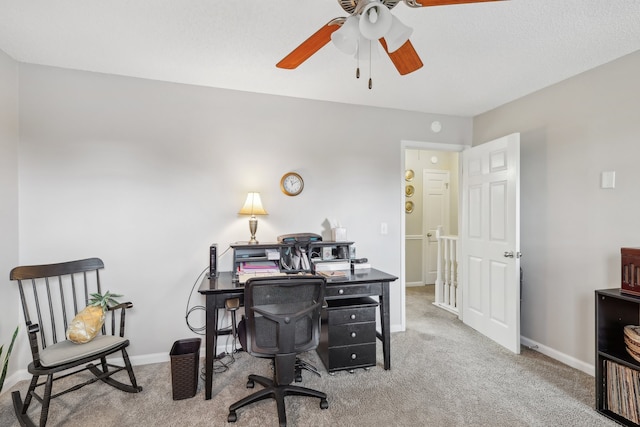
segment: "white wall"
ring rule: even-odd
[[[18,124],[18,64],[0,50],[0,219],[0,296],[0,345],[4,345],[3,360],[14,330],[20,320],[17,307],[18,295],[16,287],[9,281],[9,271],[18,264]],[[11,375],[20,367],[15,356],[20,350],[16,347],[10,361],[5,388],[9,386]]]
[[[584,370],[592,370],[595,358],[594,339],[594,289],[620,287],[620,247],[640,245],[640,166],[640,51],[520,99],[474,118],[474,145],[514,132],[521,132],[521,217],[522,263],[525,278],[522,296],[522,334],[525,342],[539,345],[541,349],[555,357]],[[600,176],[602,171],[616,171],[616,188],[611,190],[600,189]]]
[[[207,265],[208,246],[215,241],[222,252],[230,242],[249,239],[248,218],[236,215],[249,191],[260,191],[268,216],[259,218],[258,241],[274,241],[279,234],[306,231],[323,233],[327,218],[340,220],[362,256],[369,258],[374,266],[400,277],[402,194],[401,139],[470,145],[471,119],[432,115],[263,95],[20,64],[20,260],[21,264],[46,263],[99,255],[105,262],[105,288],[123,294],[136,305],[127,321],[132,355],[139,363],[145,354],[167,354],[173,341],[193,335],[184,324],[185,306],[194,280]],[[279,180],[288,170],[300,173],[306,182],[302,195],[291,198],[280,193]],[[391,329],[402,329],[402,285],[398,282],[392,286]],[[443,122],[443,131],[436,135],[428,129],[433,119]],[[230,253],[222,258],[221,269],[231,269]],[[389,234],[379,235],[381,221],[388,223]],[[205,323],[201,312],[191,320],[197,325]],[[205,303],[197,294],[191,303]]]

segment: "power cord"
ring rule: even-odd
[[[189,316],[194,312],[200,310],[206,311],[206,307],[202,305],[196,305],[189,309],[190,300],[196,285],[200,282],[202,277],[206,272],[210,268],[207,267],[199,274],[194,282],[189,295],[186,308],[185,320],[188,328],[193,332],[199,335],[204,335],[204,331],[206,331],[206,324],[201,326],[197,327],[192,326],[189,321]]]
[[[225,349],[231,345],[231,353],[224,352],[219,354],[214,358],[213,367],[213,374],[219,374],[228,371],[231,365],[241,358],[242,349],[238,349],[237,345],[238,339],[233,337],[233,335],[226,335]],[[205,369],[203,365],[200,371],[200,376],[203,380],[205,377]],[[222,319],[223,323],[228,323],[229,319],[228,311]],[[218,331],[230,330],[232,326],[228,326]],[[231,343],[228,341],[231,339]],[[226,322],[224,322],[226,318]]]
[[[236,360],[240,358],[239,354],[243,350],[237,348],[237,339],[231,335],[227,335],[225,348],[229,348],[229,339],[232,338],[231,347],[231,353],[223,352],[214,359],[213,373],[218,374],[229,370],[231,364],[235,363]],[[199,335],[205,335],[206,329],[206,324],[201,326],[194,326],[190,323],[189,318],[194,312],[202,310],[206,312],[206,307],[202,305],[195,305],[190,308],[190,302],[196,286],[201,282],[203,275],[205,275],[210,266],[206,266],[196,278],[190,291],[185,310],[185,321],[189,329],[193,332]],[[229,313],[225,311],[225,315],[218,321],[223,324],[230,322],[229,318]],[[218,260],[228,252],[232,248],[229,246],[218,256]],[[220,331],[230,329],[230,325],[217,329]],[[204,366],[201,370],[200,376],[204,379]]]
[[[205,335],[206,328],[206,324],[201,326],[196,327],[191,325],[189,321],[189,317],[193,312],[203,310],[201,311],[206,311],[206,307],[202,305],[197,305],[189,308],[191,298],[194,292],[196,286],[200,283],[203,276],[209,268],[207,265],[203,270],[197,277],[194,282],[191,289],[187,302],[185,313],[185,321],[189,329],[193,332],[199,335]],[[218,260],[228,252],[231,248],[230,246],[218,256]]]

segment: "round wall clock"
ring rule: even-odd
[[[280,185],[281,191],[285,194],[289,196],[295,196],[301,193],[304,187],[304,182],[301,176],[294,172],[288,172],[281,177]]]

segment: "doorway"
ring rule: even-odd
[[[437,263],[437,245],[436,230],[441,225],[444,235],[458,235],[458,185],[459,181],[458,152],[407,148],[404,153],[405,161],[405,269],[406,286],[416,286],[433,285],[436,279]]]
[[[464,160],[464,177],[459,173],[455,174],[464,185],[462,195],[451,199],[465,201],[453,223],[460,227],[463,222],[465,226],[461,231],[462,247],[466,248],[461,255],[462,285],[461,296],[463,304],[459,316],[465,323],[517,354],[520,350],[520,321],[519,312],[520,300],[519,259],[520,255],[519,232],[519,171],[520,133],[515,133],[472,148],[468,146],[402,141],[401,155],[403,202],[406,196],[406,177],[411,165],[410,150],[427,151],[460,152],[468,148],[460,160]],[[405,242],[401,248],[402,329],[406,329],[406,287],[408,283],[407,258],[412,248]],[[476,241],[483,242],[488,239],[490,243],[501,243],[496,250],[482,248],[473,253]],[[401,234],[408,236],[407,211],[406,207],[401,216]],[[476,328],[467,318],[471,309],[485,322],[477,322],[480,326]],[[496,325],[502,328],[499,333],[494,334],[491,327]],[[485,258],[491,265],[480,268],[481,263],[485,266]],[[465,265],[465,261],[473,262],[473,266]],[[489,298],[481,297],[488,292]],[[475,267],[475,274],[469,273]],[[480,220],[487,217],[488,221]]]
[[[405,194],[407,181],[405,180],[405,176],[399,176],[398,181],[399,185],[398,196],[401,202],[400,220],[401,234],[403,237],[403,242],[400,255],[401,264],[400,275],[401,297],[401,315],[402,321],[400,330],[406,330],[406,287],[408,282],[406,270],[406,254],[409,252],[415,255],[414,247],[416,242],[408,242],[403,236],[407,236],[406,217],[406,196]],[[404,140],[401,143],[401,171],[406,171],[406,154],[408,150],[416,150],[433,151],[437,153],[454,153],[458,154],[470,146],[466,145]],[[451,222],[459,228],[459,223],[457,217]],[[459,173],[450,175],[459,178]],[[458,202],[458,196],[453,198]],[[419,285],[424,286],[424,282]]]

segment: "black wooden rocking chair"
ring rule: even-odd
[[[51,399],[100,380],[125,392],[136,393],[142,390],[138,385],[126,349],[130,342],[124,336],[126,310],[133,305],[128,302],[109,308],[101,333],[88,343],[76,344],[66,339],[66,331],[70,322],[88,303],[91,293],[102,293],[99,270],[105,267],[98,257],[82,260],[46,265],[20,266],[11,270],[9,279],[18,281],[19,289],[33,361],[27,367],[33,378],[23,402],[19,391],[13,391],[12,396],[15,413],[22,426],[36,426],[27,413],[33,397],[41,403],[39,426],[46,426]],[[94,374],[89,380],[53,394],[53,385],[55,381],[86,370]],[[107,356],[121,351],[124,367],[108,363]],[[111,376],[122,370],[127,371],[131,385],[120,382]],[[44,392],[41,397],[35,390],[44,385]],[[37,315],[36,324],[30,317],[34,311]],[[46,376],[46,381],[38,382],[39,376]],[[77,368],[71,372],[66,371]]]

